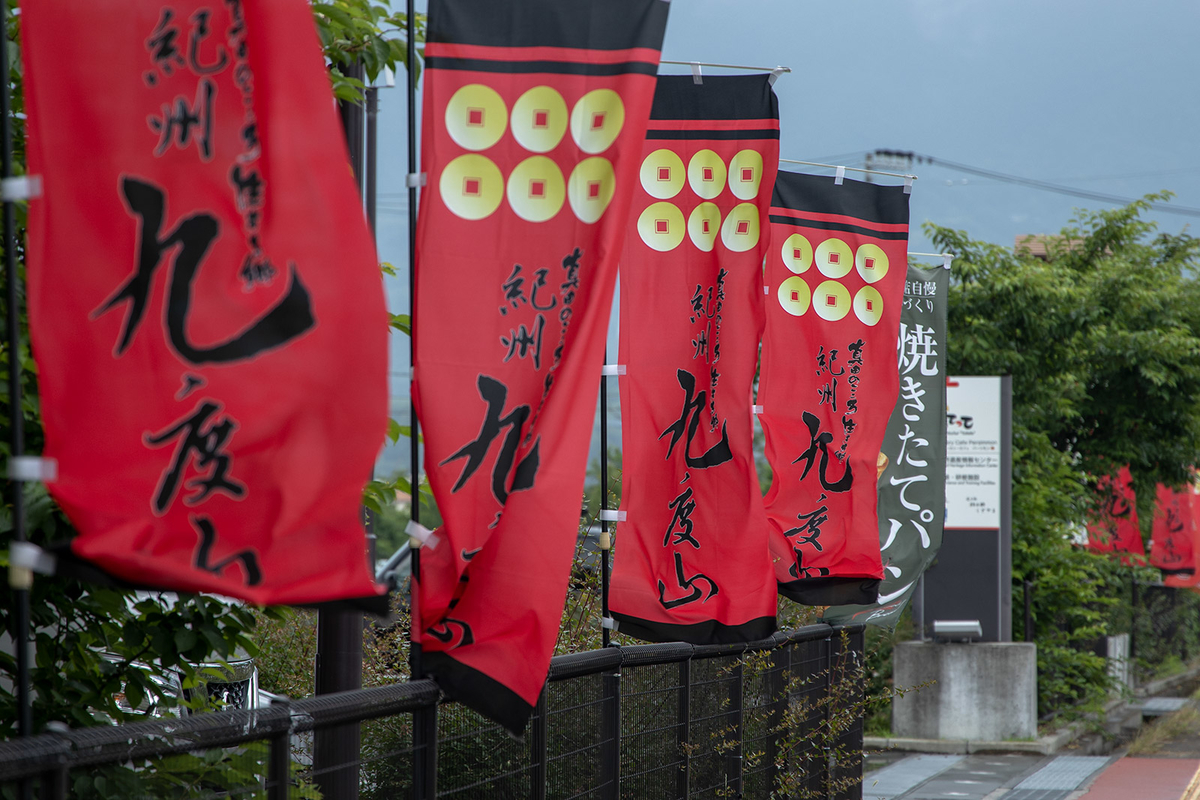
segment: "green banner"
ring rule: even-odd
[[[926,268],[909,265],[898,345],[900,391],[882,446],[887,462],[878,479],[878,522],[884,573],[877,604],[828,607],[821,621],[832,624],[861,622],[892,629],[917,586],[917,580],[934,560],[942,540],[945,503],[945,469],[946,449],[945,352],[949,271],[941,267]]]

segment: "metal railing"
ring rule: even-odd
[[[0,797],[20,797],[22,788],[41,798],[318,798],[346,800],[465,798],[596,798],[827,798],[842,800],[861,798],[863,666],[863,627],[814,625],[746,645],[695,646],[679,643],[616,647],[556,657],[527,733],[520,742],[464,706],[440,702],[437,686],[428,679],[311,698],[254,710],[227,711],[120,726],[68,730],[0,744]],[[361,738],[358,760],[314,774],[311,756],[315,731],[356,729]]]

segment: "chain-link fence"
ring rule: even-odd
[[[1134,583],[1130,632],[1130,658],[1137,683],[1142,684],[1183,670],[1185,666],[1200,656],[1200,595],[1191,589],[1173,587],[1156,584]]]
[[[450,798],[643,800],[647,798],[861,798],[863,628],[815,625],[747,645],[697,647],[679,643],[620,647],[556,657],[529,728],[520,742],[464,706],[440,702],[437,686],[429,679],[306,699],[260,709],[217,712],[179,719],[58,732],[0,744],[0,795],[6,798],[254,798],[258,800],[315,799]],[[358,741],[356,760],[315,769],[313,753],[330,739]]]

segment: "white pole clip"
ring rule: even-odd
[[[405,184],[407,188],[411,188],[424,187],[427,182],[427,174],[423,172],[421,173],[410,173],[406,174]]]
[[[840,165],[836,167],[834,181],[835,185],[843,185],[845,176],[846,168]]]
[[[912,175],[904,175],[904,194],[911,194],[912,192],[914,176]]]
[[[763,405],[752,405],[752,413],[755,415],[759,415],[763,413]]]
[[[0,180],[0,199],[4,202],[13,202],[42,196],[42,179],[40,175],[26,175],[7,178]]]
[[[58,479],[57,461],[53,459],[46,459],[36,456],[20,456],[9,459],[7,470],[7,476],[10,480],[30,482],[36,481],[51,482]]]
[[[943,263],[943,267],[947,270],[951,269],[951,265],[955,255],[954,253],[942,253]]]
[[[699,62],[690,62],[694,84],[699,85],[703,84],[701,65]]]
[[[410,519],[405,529],[405,533],[409,535],[410,539],[410,545],[415,549],[423,546],[427,546],[431,549],[435,548],[441,540],[436,534],[418,523]]]
[[[600,513],[600,519],[604,521],[626,521],[627,517],[627,512],[622,510],[602,509]]]
[[[773,86],[780,76],[786,72],[790,71],[790,69],[778,65],[776,68],[772,69],[768,81],[769,85]]]
[[[627,367],[623,364],[607,364],[602,366],[602,376],[623,376],[627,374]]]
[[[618,621],[611,617],[603,617],[601,620],[601,627],[617,633],[619,625]]]
[[[13,542],[10,547],[10,567],[35,572],[46,575],[55,575],[57,561],[56,556],[29,542]]]
[[[769,295],[770,293],[770,287],[765,285],[763,286],[764,294],[765,295]]]

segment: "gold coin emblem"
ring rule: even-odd
[[[735,197],[742,200],[754,200],[758,195],[763,173],[763,162],[761,154],[756,151],[747,149],[738,152],[731,161],[729,167],[729,182],[730,188]]]
[[[526,91],[514,104],[511,117],[511,127],[514,138],[524,149],[536,153],[546,153],[558,146],[566,132],[570,115],[567,106],[560,93],[548,86],[537,86]]]
[[[502,202],[504,194],[504,179],[498,167],[487,157],[476,154],[466,154],[453,159],[444,169],[439,180],[439,193],[444,203],[455,215],[468,220],[481,220],[495,212]]]
[[[685,235],[685,227],[683,215],[679,208],[668,202],[659,202],[651,205],[643,211],[638,220],[638,230],[642,239],[649,247],[660,252],[665,252],[675,249],[682,242]]]
[[[819,316],[828,321],[838,321],[845,317],[851,306],[851,300],[848,290],[840,283],[835,280],[825,280],[813,292],[813,309]]]
[[[809,309],[811,302],[811,295],[808,286],[804,280],[797,276],[790,276],[782,282],[777,292],[777,298],[784,311],[793,316],[801,316]]]
[[[509,204],[518,216],[530,222],[544,222],[554,217],[563,206],[566,194],[565,182],[560,169],[553,160],[545,156],[532,156],[519,163],[509,177],[507,184],[507,196]]]
[[[609,89],[597,89],[585,94],[575,105],[571,112],[570,127],[572,138],[584,153],[593,154],[602,153],[614,143],[623,126],[625,113],[621,98],[616,92]]]
[[[853,254],[848,244],[837,237],[833,237],[820,243],[815,250],[814,260],[820,272],[827,277],[835,279],[845,277],[853,267]]]
[[[810,268],[813,262],[813,249],[808,239],[801,234],[795,232],[785,240],[781,252],[783,263],[790,271],[796,274],[802,274]]]
[[[683,186],[685,169],[682,160],[676,153],[668,149],[658,149],[649,154],[642,163],[640,175],[642,185],[646,192],[656,199],[670,199],[677,195]]]
[[[719,155],[710,149],[703,149],[693,155],[688,164],[688,182],[693,192],[702,199],[709,200],[717,198],[725,188],[727,177],[726,165]]]
[[[706,202],[698,205],[691,213],[688,220],[688,233],[691,240],[698,249],[705,252],[712,252],[721,224],[720,210],[716,204],[710,202]]]
[[[455,143],[467,150],[480,151],[490,148],[501,139],[507,127],[507,107],[498,92],[484,84],[472,84],[462,87],[455,92],[446,107],[445,120],[447,131]]]
[[[864,243],[858,249],[855,255],[855,265],[859,274],[867,284],[871,284],[881,280],[888,273],[889,261],[887,255],[879,246],[871,243]]]
[[[883,311],[883,299],[879,292],[871,286],[864,286],[854,296],[853,308],[858,319],[868,326],[875,326],[881,320]]]
[[[754,248],[758,243],[760,235],[760,225],[757,207],[752,203],[741,203],[734,207],[726,217],[722,225],[721,234],[722,241],[727,248],[734,252],[745,252]]]
[[[613,199],[615,184],[615,173],[611,162],[602,157],[591,157],[582,160],[572,171],[568,185],[568,197],[573,212],[580,221],[590,224],[599,221]]]

